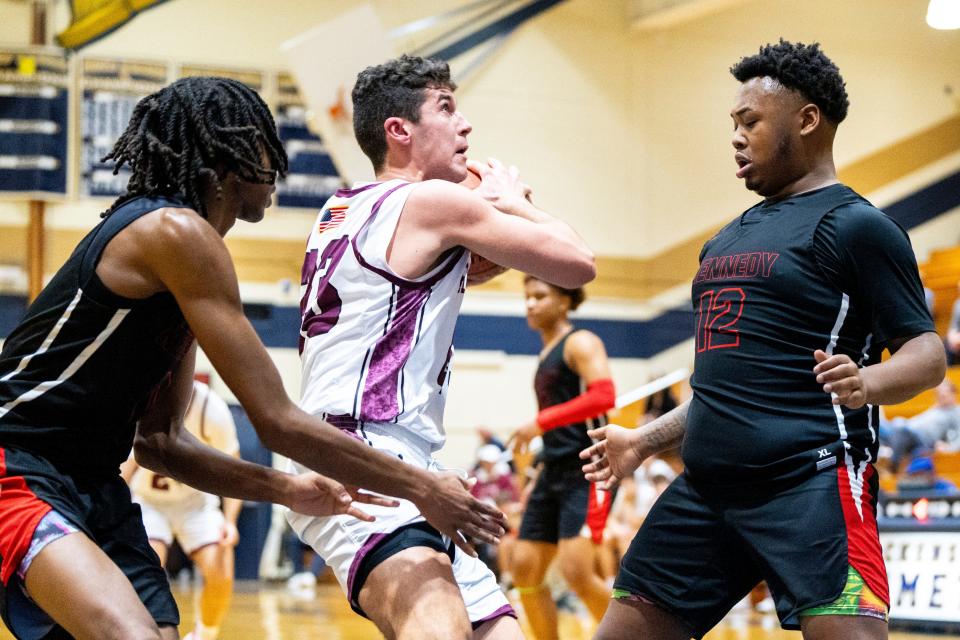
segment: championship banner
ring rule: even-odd
[[[69,4],[72,12],[72,22],[64,31],[57,35],[57,41],[65,48],[75,50],[87,45],[117,29],[130,20],[139,12],[160,4],[165,0],[70,0]]]
[[[69,71],[67,59],[60,53],[5,49],[0,51],[0,193],[31,199],[42,199],[48,195],[64,196],[67,191],[67,170],[69,110],[68,104]]]
[[[313,134],[308,127],[308,111],[294,79],[289,73],[279,73],[277,77],[276,107],[274,111],[280,137],[289,158],[289,171],[286,179],[277,184],[277,204],[282,207],[301,207],[319,210],[333,193],[344,184],[321,138]]]
[[[125,192],[130,175],[130,167],[124,166],[117,175],[113,175],[113,164],[102,163],[101,159],[111,151],[116,141],[126,128],[134,108],[141,98],[160,89],[168,83],[169,69],[165,63],[135,62],[120,60],[85,58],[80,61],[81,115],[81,142],[79,146],[80,188],[81,196],[114,198]]]

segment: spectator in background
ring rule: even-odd
[[[471,473],[477,480],[470,491],[477,499],[497,507],[510,519],[511,515],[519,513],[520,494],[508,463],[511,454],[501,449],[495,444],[485,444],[477,451],[477,463]],[[498,580],[502,582],[499,559],[501,552],[509,555],[510,549],[504,549],[505,544],[508,548],[515,540],[515,536],[501,538],[500,545],[478,544],[477,551],[480,558],[497,576]],[[508,525],[508,534],[515,528]]]
[[[675,397],[671,388],[667,387],[650,395],[647,401],[646,407],[643,418],[643,424],[661,416],[677,407],[679,403]]]
[[[952,494],[958,491],[956,485],[950,481],[937,476],[934,464],[931,458],[922,455],[912,460],[905,471],[905,475],[897,484],[897,491],[924,491],[933,494]]]
[[[948,327],[945,341],[947,356],[947,364],[950,366],[960,364],[960,296],[958,296],[953,306],[950,322]],[[958,283],[958,290],[960,290],[960,283]]]
[[[927,410],[910,418],[896,418],[886,423],[881,423],[880,434],[881,443],[892,448],[891,460],[894,472],[899,470],[901,461],[911,456],[940,449],[954,449],[960,447],[960,407],[957,403],[957,389],[951,379],[947,378],[935,389],[935,404]]]

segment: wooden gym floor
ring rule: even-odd
[[[280,585],[276,586],[253,582],[237,583],[233,602],[220,636],[222,640],[378,640],[382,638],[372,623],[351,612],[337,584],[318,583],[314,598],[294,597]],[[738,614],[734,613],[707,636],[705,640],[799,640],[800,633],[781,631],[774,616],[750,613]],[[561,613],[561,637],[565,640],[589,640],[593,630],[593,623],[568,613]],[[181,634],[185,635],[192,629],[194,606],[191,591],[175,590],[182,617]],[[944,636],[912,634],[892,632],[890,640],[942,640]],[[0,626],[0,640],[12,640],[12,636]]]

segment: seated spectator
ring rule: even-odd
[[[945,342],[947,361],[947,365],[955,365],[960,364],[960,296],[958,296],[953,307],[950,322],[948,326]],[[958,290],[960,290],[960,283],[958,283]]]
[[[494,505],[509,517],[518,515],[520,498],[519,491],[508,462],[511,457],[510,452],[502,449],[494,442],[480,447],[477,452],[477,463],[471,474],[477,479],[470,491],[477,499]],[[513,540],[513,536],[505,536],[499,545],[477,544],[476,548],[481,560],[490,567],[499,580],[501,576],[501,554],[509,555]]]
[[[894,471],[899,470],[901,461],[911,456],[931,452],[937,449],[951,450],[960,447],[960,407],[957,403],[956,387],[948,377],[935,389],[936,399],[933,407],[911,418],[896,418],[890,421],[881,423],[880,432],[881,443],[892,448],[891,460]]]
[[[932,458],[922,456],[913,459],[908,465],[904,476],[897,482],[897,491],[924,491],[934,494],[952,494],[958,492],[956,485],[950,481],[937,476]]]

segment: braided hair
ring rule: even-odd
[[[205,179],[214,185],[218,199],[222,190],[217,170],[233,172],[246,182],[269,183],[274,180],[274,169],[280,177],[285,176],[288,166],[287,156],[280,140],[274,120],[267,106],[256,92],[242,82],[220,77],[188,77],[177,81],[139,101],[134,110],[129,123],[109,154],[102,161],[115,160],[114,176],[126,162],[133,171],[126,190],[102,216],[106,217],[127,201],[143,195],[177,196],[206,218],[206,209],[203,200]],[[268,156],[272,170],[261,165],[264,151]]]

